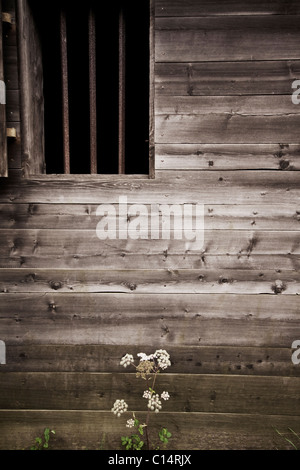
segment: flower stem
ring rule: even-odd
[[[146,419],[146,425],[145,429],[147,445],[147,450],[150,450],[150,444],[148,428],[149,424],[150,416],[150,409],[148,409]],[[153,381],[151,389],[151,394],[152,396],[154,392],[155,380],[156,382],[157,370],[154,374]],[[152,377],[147,377],[147,381],[148,383],[151,378]]]

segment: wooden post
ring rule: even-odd
[[[123,8],[121,7],[119,15],[119,141],[118,164],[118,170],[119,174],[125,174],[125,106],[126,102],[125,97],[125,67],[126,61],[125,46],[126,40],[125,21]]]
[[[63,129],[64,165],[64,174],[70,174],[70,146],[69,123],[69,109],[68,86],[68,71],[67,48],[67,37],[66,16],[66,12],[62,9],[60,17],[60,27],[61,49],[61,59],[62,81],[62,95]]]
[[[90,170],[91,174],[97,174],[97,120],[96,87],[96,29],[95,12],[91,6],[89,13],[89,82],[90,104]]]
[[[6,132],[6,89],[4,79],[3,61],[2,40],[2,3],[0,0],[0,86],[1,90],[0,97],[0,177],[7,177],[8,175],[7,147]]]

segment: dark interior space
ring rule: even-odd
[[[126,38],[125,145],[125,173],[130,174],[148,174],[149,170],[149,7],[148,1],[128,1],[118,2],[108,5],[97,2],[88,2],[75,9],[73,1],[55,1],[51,3],[51,8],[46,10],[40,1],[31,0],[31,6],[42,43],[45,114],[45,154],[47,174],[63,174],[63,149],[62,86],[60,40],[60,12],[63,7],[66,12],[68,55],[68,72],[71,174],[90,174],[90,168],[89,64],[88,43],[88,15],[90,7],[94,8],[96,20],[96,65],[97,121],[97,158],[98,174],[118,174],[118,122],[119,78],[118,74],[119,60],[119,8],[123,8],[126,26]]]

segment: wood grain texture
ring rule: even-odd
[[[275,230],[298,231],[300,222],[299,205],[296,200],[285,204],[265,204],[261,203],[245,204],[204,204],[204,230],[264,230],[271,231]],[[34,204],[23,203],[25,204],[0,204],[0,229],[34,229],[95,230],[95,224],[101,219],[97,215],[98,204],[54,204],[50,203],[46,204],[38,203]],[[223,150],[232,155],[234,151],[225,146],[219,147],[214,145],[205,147],[206,154],[205,158],[212,156],[210,152]],[[174,151],[174,156],[168,155],[177,162],[175,147],[171,146],[162,146],[161,152],[166,154]],[[198,146],[187,145],[185,149],[187,160],[190,155],[198,152]],[[290,149],[281,156],[283,162],[293,158],[289,152],[294,150]],[[123,218],[119,211],[119,204],[112,204],[117,216]],[[151,205],[145,204],[146,210],[151,214]],[[250,158],[250,152],[256,150],[247,146]]]
[[[168,349],[171,359],[172,366],[164,372],[167,374],[171,373],[202,374],[226,374],[241,376],[247,375],[256,376],[275,376],[300,377],[300,369],[298,365],[292,363],[291,356],[293,351],[289,344],[287,348],[269,347],[212,346],[181,346],[169,344]],[[40,344],[36,342],[26,344],[7,344],[7,363],[1,371],[10,372],[100,372],[120,374],[125,371],[120,365],[120,360],[128,351],[136,358],[138,353],[142,351],[148,354],[153,353],[153,347],[135,344],[118,345],[90,344]]]
[[[283,120],[285,115],[294,116],[300,115],[300,108],[292,102],[291,95],[286,95],[232,96],[174,96],[164,95],[157,99],[156,106],[156,115],[207,115],[228,114],[246,116],[282,116]]]
[[[290,204],[292,200],[297,202],[300,195],[300,189],[299,185],[300,177],[298,172],[251,171],[205,171],[161,171],[157,170],[155,180],[133,178],[107,177],[99,177],[73,178],[61,176],[52,177],[48,176],[26,179],[21,178],[18,172],[11,174],[9,181],[3,181],[0,187],[0,203],[51,203],[110,204],[119,203],[119,196],[127,196],[128,204],[138,203],[147,204],[156,203],[160,204],[185,203],[222,204],[275,204]]]
[[[204,114],[191,115],[187,114],[175,115],[160,115],[156,117],[156,142],[161,144],[166,143],[176,143],[180,144],[191,143],[204,143],[247,144],[256,143],[269,144],[281,142],[285,142],[296,143],[298,138],[298,131],[300,123],[300,115],[270,116],[252,116],[229,113],[227,114],[212,114],[208,115]]]
[[[216,266],[213,270],[203,266],[203,269],[124,269],[112,270],[104,269],[100,270],[94,269],[34,269],[24,268],[16,269],[0,269],[0,292],[7,293],[51,292],[98,293],[159,294],[196,294],[200,293],[213,294],[223,293],[234,294],[273,294],[292,295],[300,293],[300,274],[296,269],[287,271],[270,267],[264,270],[246,269],[221,269]]]
[[[157,17],[168,17],[177,16],[182,17],[209,16],[250,15],[295,15],[300,14],[300,8],[297,0],[280,0],[262,1],[252,0],[250,3],[244,0],[229,0],[217,1],[205,0],[200,2],[197,0],[156,0],[156,8],[155,12]]]
[[[166,413],[162,412],[152,418],[155,430],[165,425],[171,431],[174,437],[167,449],[172,450],[180,449],[185,450],[218,450],[232,449],[258,450],[293,449],[285,440],[276,433],[274,427],[288,436],[288,426],[299,433],[299,418],[295,416],[242,414],[210,413]],[[1,422],[0,441],[1,449],[22,449],[30,447],[34,441],[35,437],[42,435],[46,423],[51,428],[56,430],[56,436],[54,440],[53,449],[109,449],[114,450],[121,449],[120,436],[124,434],[124,420],[113,419],[111,412],[102,411],[22,410],[1,410],[0,415]],[[137,413],[137,418],[144,419],[144,414]]]
[[[299,59],[300,50],[299,41],[300,32],[298,27],[299,19],[297,15],[293,16],[253,16],[245,17],[241,16],[216,18],[156,18],[156,62],[163,62],[236,61],[243,60],[266,60]]]
[[[36,230],[1,230],[0,268],[21,267],[34,268],[55,268],[58,262],[61,268],[94,269],[101,269],[108,268],[115,269],[130,268],[133,261],[136,268],[142,269],[146,260],[152,267],[161,268],[200,268],[204,266],[211,268],[217,261],[221,269],[241,266],[261,257],[259,261],[264,268],[286,269],[286,263],[290,263],[289,269],[295,268],[299,263],[299,239],[298,232],[256,231],[204,231],[204,244],[197,245],[198,241],[174,240],[129,239],[125,240],[99,240],[95,231],[87,231],[63,230],[58,231]],[[285,264],[281,265],[280,257],[286,257]]]
[[[298,394],[300,377],[264,377],[228,375],[220,375],[166,374],[159,377],[156,382],[157,393],[168,390],[171,397],[167,402],[163,402],[163,412],[173,412],[258,413],[266,415],[300,415]],[[135,373],[106,374],[102,373],[5,373],[0,374],[0,409],[22,409],[101,410],[110,411],[116,397],[122,397],[133,411],[144,411],[148,401],[141,398],[145,389],[145,380],[137,379]],[[285,400],[287,394],[290,400]]]
[[[299,323],[298,300],[297,296],[290,296],[288,303],[286,296],[274,295],[254,295],[217,294],[213,295],[199,294],[175,294],[155,295],[137,294],[133,295],[123,294],[61,294],[57,293],[45,294],[15,294],[1,293],[0,322],[2,337],[6,339],[7,344],[29,344],[33,342],[41,344],[114,344],[125,345],[129,342],[157,348],[169,345],[188,346],[222,346],[257,347],[291,347],[292,342],[300,335]]]
[[[172,365],[159,379],[158,384],[169,391],[172,398],[152,421],[158,426],[167,426],[173,434],[169,449],[268,449],[291,448],[290,444],[276,433],[275,428],[289,437],[288,427],[299,433],[299,391],[300,367],[292,362],[292,342],[300,337],[299,320],[300,266],[299,239],[300,201],[299,158],[299,107],[291,102],[292,82],[300,77],[299,2],[294,0],[259,1],[157,0],[150,5],[157,17],[151,25],[151,40],[156,51],[151,63],[151,79],[155,80],[155,101],[150,118],[151,176],[86,176],[38,175],[25,179],[21,172],[21,130],[24,126],[24,110],[19,89],[18,56],[40,76],[39,47],[36,42],[34,60],[17,40],[15,23],[4,39],[4,54],[8,96],[7,117],[18,131],[18,139],[9,148],[10,177],[0,184],[0,338],[6,342],[7,364],[0,368],[0,449],[28,448],[47,425],[56,430],[54,449],[119,449],[126,420],[114,418],[110,411],[113,402],[122,395],[134,409],[141,410],[144,383],[119,365],[120,358],[126,353],[152,352],[160,347],[170,352]],[[152,204],[205,204],[205,241],[201,250],[195,251],[179,240],[99,240],[96,235],[97,209],[100,204],[112,204],[118,216],[119,196],[127,196],[128,204],[144,204],[149,212]],[[18,28],[35,38],[34,27],[26,14]],[[40,87],[32,89],[35,78],[28,85],[28,97],[41,98]],[[13,0],[3,0],[15,20]],[[34,156],[41,163],[42,150],[31,140],[37,150]],[[26,7],[26,1],[18,0],[19,12]],[[37,99],[32,117],[43,103]]]
[[[298,78],[300,73],[300,64],[299,60],[278,61],[238,61],[196,62],[156,63],[155,86],[156,97],[164,95],[177,96],[228,96],[275,95],[287,95],[291,96],[292,88],[292,82]]]
[[[0,1],[0,73],[1,89],[0,112],[0,177],[8,177],[8,167],[7,150],[6,127],[6,87],[4,79],[3,46],[3,36],[2,13],[2,5]]]
[[[17,87],[20,91],[20,105],[21,121],[22,143],[22,169],[25,177],[36,174],[41,174],[45,173],[44,149],[44,109],[43,84],[43,69],[40,39],[32,18],[31,9],[28,3],[22,0],[18,0],[16,3],[18,18],[18,49],[18,65],[21,71],[20,80]]]
[[[272,170],[300,170],[300,146],[297,144],[204,144],[175,144],[158,144],[156,147],[156,168],[159,170],[236,170],[263,169]]]

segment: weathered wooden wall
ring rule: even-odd
[[[48,425],[56,430],[56,447],[71,449],[90,448],[118,448],[120,435],[125,433],[124,421],[113,417],[110,410],[115,398],[124,398],[136,412],[142,411],[138,398],[143,388],[133,375],[118,365],[123,353],[152,352],[160,346],[171,353],[172,367],[158,381],[173,397],[153,420],[167,426],[175,437],[169,447],[176,449],[267,449],[290,447],[273,429],[300,431],[300,365],[292,364],[292,342],[300,337],[299,305],[300,275],[299,227],[300,107],[291,102],[293,80],[300,79],[300,5],[298,1],[237,1],[155,0],[155,179],[127,177],[39,177],[24,179],[21,175],[21,153],[17,47],[14,23],[5,40],[5,69],[8,92],[7,120],[17,129],[17,139],[9,143],[10,177],[0,184],[0,337],[7,345],[7,364],[0,367],[0,449],[25,448]],[[128,203],[157,204],[205,203],[205,239],[202,252],[194,251],[178,240],[100,240],[96,237],[97,207],[103,203],[117,204],[120,195],[128,197]],[[14,1],[4,0],[2,5],[14,15]]]

